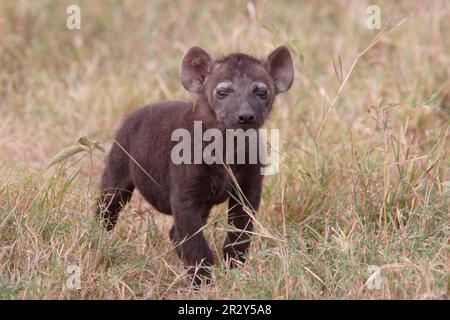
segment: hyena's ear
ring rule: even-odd
[[[201,91],[204,81],[211,71],[212,70],[213,62],[209,54],[202,49],[198,47],[192,47],[183,56],[180,68],[180,78],[181,82],[185,89],[191,92],[199,93]]]
[[[273,80],[278,94],[288,90],[292,84],[294,77],[294,67],[293,63],[289,49],[285,46],[281,46],[276,49],[269,55],[265,64],[266,68]]]

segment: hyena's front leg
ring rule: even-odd
[[[199,285],[204,277],[209,280],[210,273],[208,268],[214,264],[214,259],[213,254],[203,234],[202,228],[204,224],[202,218],[208,209],[194,206],[188,201],[181,201],[177,200],[172,203],[174,222],[169,234],[172,241],[176,248],[177,255],[181,258],[188,269],[188,273],[192,279],[195,285]]]
[[[245,262],[248,249],[251,239],[251,233],[253,230],[253,219],[248,213],[255,214],[259,207],[262,184],[262,177],[259,173],[251,177],[247,177],[247,179],[241,179],[240,189],[245,197],[239,196],[237,190],[229,200],[228,223],[234,230],[228,233],[223,247],[224,259],[231,267],[235,267],[237,262]],[[244,199],[243,203],[239,200],[235,199]],[[244,204],[247,207],[244,211]]]

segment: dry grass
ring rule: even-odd
[[[379,38],[377,43],[360,58],[335,104],[331,103],[340,86],[339,58],[345,77],[355,58],[379,33],[365,27],[367,1],[318,2],[314,1],[255,1],[254,11],[243,1],[215,2],[179,1],[164,2],[128,1],[76,1],[82,8],[82,30],[70,31],[65,28],[66,6],[72,1],[0,1],[0,298],[165,299],[183,298],[304,299],[390,298],[417,299],[446,297],[448,284],[449,144],[450,7],[448,1],[374,1],[380,5],[383,23],[391,15],[408,19],[403,25]],[[292,90],[278,99],[268,127],[281,128],[282,152],[280,173],[266,179],[259,221],[248,264],[238,270],[227,271],[221,262],[214,269],[214,283],[197,292],[179,288],[175,282],[184,271],[167,238],[170,219],[156,213],[136,195],[112,235],[102,232],[92,221],[92,202],[105,156],[98,151],[46,171],[46,164],[62,148],[75,143],[83,134],[102,140],[107,148],[112,134],[126,114],[140,106],[164,99],[192,99],[180,84],[177,76],[180,57],[189,46],[200,45],[216,56],[237,50],[263,57],[279,44],[287,44],[295,55],[296,77]],[[214,251],[219,255],[226,227],[226,206],[219,206],[206,230]],[[69,290],[66,285],[68,266],[76,264],[82,269],[81,290]],[[382,284],[378,290],[366,285],[372,265],[381,267]]]

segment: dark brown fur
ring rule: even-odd
[[[200,229],[204,226],[212,207],[227,200],[229,204],[229,224],[240,231],[228,233],[223,250],[225,259],[232,264],[236,261],[244,262],[246,253],[250,243],[250,235],[245,231],[252,231],[253,223],[249,216],[231,195],[237,195],[225,166],[221,164],[187,164],[175,165],[171,160],[171,149],[179,142],[170,140],[174,129],[185,128],[193,134],[193,121],[202,121],[203,129],[216,128],[223,130],[227,128],[259,128],[269,114],[275,95],[288,89],[292,81],[293,74],[292,63],[288,50],[284,47],[279,48],[264,62],[242,54],[232,54],[219,61],[212,61],[208,54],[199,48],[194,47],[187,52],[181,66],[181,79],[184,86],[189,90],[198,94],[195,104],[182,102],[163,102],[147,106],[136,111],[127,118],[118,132],[108,158],[101,182],[101,195],[98,201],[97,214],[103,218],[109,231],[116,224],[120,210],[130,199],[136,187],[146,200],[160,212],[173,216],[174,222],[169,234],[178,254],[189,268],[189,273],[194,274],[195,266],[200,267],[196,275],[208,275],[206,268],[214,264],[214,257]],[[260,165],[230,165],[230,166],[250,207],[257,211],[259,206],[263,177],[260,173]],[[216,85],[224,80],[231,81],[235,86],[235,91],[226,99],[219,101],[214,97]],[[267,84],[268,98],[262,99],[247,90],[256,80]],[[237,121],[237,114],[242,113],[243,107],[254,115],[254,122],[243,124]],[[280,73],[280,63],[285,73]],[[200,281],[198,277],[194,277],[196,284]]]

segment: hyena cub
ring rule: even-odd
[[[213,206],[228,200],[228,219],[233,231],[228,233],[223,249],[224,257],[231,266],[244,261],[250,242],[250,234],[253,228],[252,219],[242,205],[242,193],[247,202],[246,207],[257,210],[260,202],[263,177],[260,164],[233,164],[229,166],[240,187],[235,187],[225,165],[220,163],[208,164],[175,164],[171,158],[172,148],[178,143],[170,139],[174,130],[182,128],[193,134],[194,121],[201,121],[203,130],[214,128],[225,134],[226,129],[257,129],[261,127],[271,111],[275,96],[288,90],[293,82],[294,70],[291,55],[287,47],[281,45],[262,61],[245,54],[233,53],[220,60],[213,60],[208,53],[198,47],[189,48],[182,60],[180,70],[181,84],[189,91],[198,94],[194,103],[171,101],[149,105],[134,112],[127,118],[118,132],[108,157],[106,166],[101,181],[101,195],[98,200],[97,213],[109,231],[115,226],[120,210],[130,199],[135,188],[139,190],[143,197],[160,212],[173,216],[174,222],[169,234],[179,256],[184,262],[195,284],[199,284],[202,277],[209,277],[208,267],[214,264],[213,254],[201,231]]]

